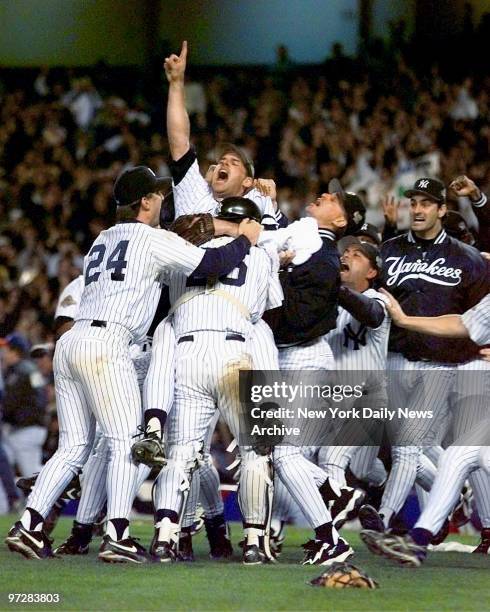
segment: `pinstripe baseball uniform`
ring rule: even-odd
[[[215,215],[219,213],[220,203],[215,197],[211,188],[200,172],[198,162],[194,153],[194,158],[182,179],[173,185],[173,189],[176,217],[187,214],[208,213]],[[262,224],[270,226],[277,227],[277,220],[282,216],[280,211],[275,211],[270,197],[261,195],[258,190],[254,188],[247,192],[245,196],[255,202],[258,206],[263,216]]]
[[[154,315],[160,292],[159,275],[166,268],[190,275],[204,257],[204,252],[170,233],[136,222],[119,224],[101,233],[94,243],[84,262],[85,287],[73,328],[62,336],[56,347],[54,363],[58,412],[60,423],[60,441],[58,450],[41,472],[27,504],[44,517],[72,477],[87,461],[94,439],[96,419],[109,443],[111,457],[107,474],[108,533],[114,541],[122,539],[127,535],[127,520],[135,492],[137,469],[130,456],[131,438],[135,433],[141,418],[141,400],[134,366],[128,350],[132,342],[140,343],[144,338]]]
[[[408,419],[399,423],[396,442],[404,446],[392,446],[393,465],[383,496],[380,510],[387,526],[392,515],[400,510],[415,480],[422,446],[438,445],[449,415],[448,399],[455,382],[456,364],[474,358],[475,348],[468,341],[437,338],[405,331],[395,326],[391,330],[388,364],[389,376],[388,395],[391,408],[423,409],[430,407],[434,418]],[[483,298],[488,282],[488,267],[477,251],[448,236],[442,229],[433,240],[420,241],[413,232],[387,241],[382,247],[384,283],[399,301],[408,315],[431,316],[464,311]]]
[[[303,455],[299,447],[288,445],[275,446],[273,456],[275,469],[279,477],[313,529],[330,524],[332,520],[319,489],[327,479],[327,474]],[[325,319],[325,304],[323,304],[323,315],[313,323],[321,333],[302,342],[303,338],[287,347],[277,334],[279,353],[279,369],[284,370],[334,370],[333,352],[326,338]],[[306,273],[310,275],[309,285],[320,289],[321,284],[328,289],[330,297],[335,303],[328,303],[329,308],[336,307],[336,303],[339,280],[339,263],[334,234],[327,230],[319,230],[322,241],[322,248],[314,254],[303,266],[299,266],[291,272],[293,276]],[[308,439],[307,422],[302,424],[306,445]],[[291,289],[288,276],[284,276],[285,292]],[[332,526],[333,544],[337,542],[338,535]],[[313,429],[317,429],[317,424],[310,420]],[[292,307],[292,302],[283,308]]]
[[[81,274],[69,283],[64,289],[60,295],[58,300],[54,318],[64,317],[70,319],[74,319],[78,311],[79,306],[84,288],[84,276]]]
[[[356,406],[368,405],[374,409],[380,409],[387,406],[386,382],[384,373],[386,369],[387,351],[391,321],[386,312],[385,305],[387,298],[374,289],[370,288],[363,292],[364,296],[377,300],[383,305],[385,316],[380,326],[376,328],[369,327],[360,323],[345,309],[340,306],[337,321],[337,327],[326,336],[333,352],[336,369],[342,371],[354,371],[363,372],[368,376],[365,386],[367,396],[356,402]],[[318,463],[329,475],[345,487],[345,470],[354,455],[361,447],[353,446],[329,446],[320,448]],[[376,459],[378,451],[377,445],[363,448],[365,463],[362,467],[362,475],[356,474],[361,478],[369,473],[372,463]]]
[[[173,307],[173,324],[177,341],[175,403],[168,420],[167,440],[170,446],[168,465],[160,472],[155,489],[155,504],[159,521],[166,517],[177,527],[177,517],[182,516],[184,500],[183,490],[188,489],[190,479],[198,476],[194,469],[217,404],[233,435],[238,439],[239,411],[237,388],[239,369],[251,368],[250,339],[253,332],[253,322],[258,321],[265,309],[278,303],[268,303],[271,297],[277,299],[279,283],[270,258],[263,249],[253,248],[240,266],[227,276],[205,286],[188,283],[182,275],[172,274],[166,278]],[[213,239],[207,246],[214,247],[230,240],[229,238]],[[169,533],[161,533],[160,539],[167,541],[175,539],[175,530]],[[256,454],[249,451],[244,458],[245,462]],[[157,528],[169,527],[157,521]]]
[[[455,444],[446,449],[440,458],[437,474],[425,508],[416,525],[436,534],[458,500],[461,489],[468,475],[475,494],[475,501],[480,519],[484,528],[490,528],[489,492],[490,488],[490,472],[479,468],[485,468],[485,457],[490,447],[490,424],[488,402],[490,395],[490,363],[480,360],[476,360],[458,367],[457,378],[462,377],[461,383],[456,382],[454,396],[450,398],[453,405],[459,401],[463,404],[460,408],[460,414],[454,434]],[[462,315],[461,319],[471,338],[474,342],[481,345],[490,343],[490,294]],[[470,375],[471,371],[481,371],[481,375]]]

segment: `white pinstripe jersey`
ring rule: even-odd
[[[362,293],[367,297],[379,300],[382,304],[385,311],[385,317],[381,325],[377,328],[370,328],[360,323],[344,308],[339,307],[336,328],[327,334],[327,339],[334,354],[336,368],[340,370],[352,370],[365,371],[386,369],[387,351],[391,320],[386,311],[385,305],[388,300],[384,295],[371,288]]]
[[[74,319],[78,310],[84,288],[84,276],[80,275],[69,283],[60,294],[57,305],[54,318],[63,317]]]
[[[490,344],[490,294],[487,294],[481,301],[462,315],[461,314],[463,324],[466,328],[472,341],[479,345]]]
[[[173,184],[173,189],[175,212],[176,217],[187,214],[208,213],[215,215],[219,214],[220,202],[214,198],[212,190],[210,186],[201,174],[199,169],[198,160],[194,161],[182,179],[177,185]],[[253,189],[244,195],[255,202],[264,216],[263,225],[275,225],[276,215],[278,214],[274,209],[270,196],[263,196],[257,189]]]
[[[189,332],[207,330],[224,331],[228,330],[248,334],[251,329],[251,324],[260,319],[265,309],[280,306],[283,297],[277,272],[274,271],[272,261],[263,249],[251,246],[250,252],[239,266],[224,278],[216,282],[210,277],[207,287],[223,290],[230,294],[248,309],[251,315],[251,322],[247,321],[243,314],[236,305],[221,297],[210,294],[199,295],[207,288],[203,284],[195,285],[179,273],[164,273],[164,282],[169,285],[170,300],[173,305],[183,294],[195,294],[196,296],[178,307],[174,315],[173,323],[176,337]],[[216,248],[234,239],[227,237],[212,239],[203,248]]]
[[[137,222],[118,224],[102,232],[93,244],[84,261],[85,286],[76,320],[99,320],[121,324],[131,332],[134,342],[139,343],[143,340],[152,321],[161,292],[160,275],[164,270],[180,272],[185,276],[190,275],[200,263],[204,255],[204,251],[188,243],[175,234]]]

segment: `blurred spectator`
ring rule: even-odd
[[[3,347],[4,380],[5,384],[2,410],[3,414],[3,421],[4,447],[11,463],[17,467],[22,476],[28,476],[40,470],[42,463],[42,447],[46,438],[45,415],[47,403],[47,397],[45,387],[45,380],[36,366],[28,357],[29,353],[29,343],[20,333],[13,333],[4,338],[0,343]]]

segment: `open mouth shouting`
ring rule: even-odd
[[[223,182],[227,180],[229,176],[229,174],[228,170],[222,167],[218,169],[216,181],[219,182]]]

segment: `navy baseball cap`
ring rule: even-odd
[[[446,198],[446,191],[444,183],[438,179],[428,178],[420,178],[415,181],[413,188],[405,191],[404,195],[409,198],[415,195],[424,195],[436,202],[441,204],[445,202]]]
[[[328,184],[328,193],[339,196],[347,214],[347,226],[344,232],[345,235],[351,235],[357,232],[364,223],[365,221],[366,211],[365,206],[361,199],[357,194],[350,192],[346,192],[337,178],[332,178]]]
[[[13,332],[5,337],[0,339],[0,346],[7,346],[20,352],[25,355],[29,354],[30,345],[29,341],[21,334],[17,332]]]
[[[364,242],[361,238],[350,235],[344,237],[338,242],[337,247],[340,254],[342,255],[347,248],[351,246],[355,246],[367,257],[374,268],[379,271],[381,268],[382,263],[378,248],[370,242]]]
[[[381,243],[380,235],[378,229],[375,225],[368,223],[364,223],[353,235],[361,239],[364,237],[369,237],[378,247]]]
[[[145,166],[139,166],[123,171],[116,180],[113,191],[114,198],[118,206],[124,206],[132,204],[138,201],[143,197],[151,193],[161,192],[165,194],[171,189],[172,183],[172,179],[167,177],[157,177],[151,169]]]

